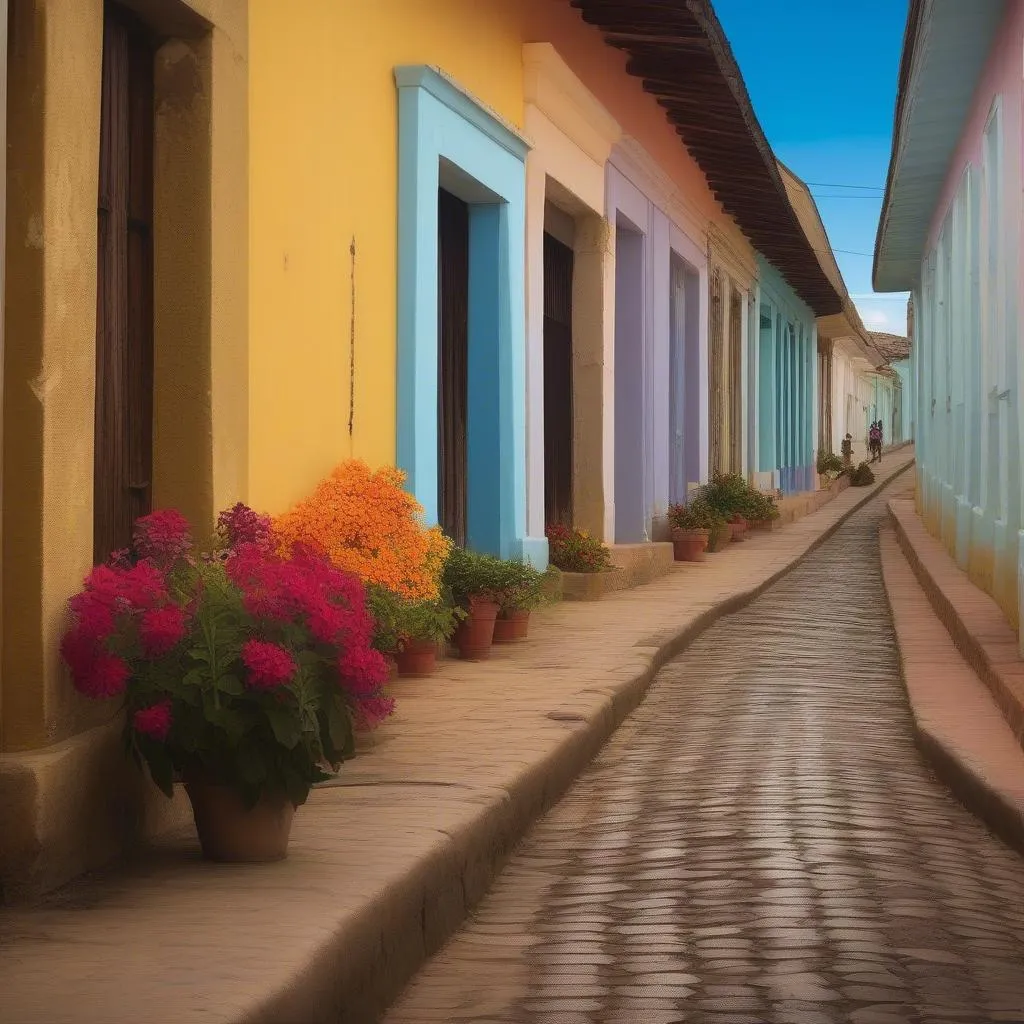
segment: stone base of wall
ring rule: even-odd
[[[192,813],[183,791],[171,802],[145,779],[125,756],[119,720],[41,750],[0,755],[0,819],[4,833],[0,845],[0,903],[27,901],[58,887],[78,875],[109,862],[138,841],[189,822]]]
[[[598,601],[606,594],[628,588],[625,575],[619,568],[597,573],[561,573],[562,583],[562,599],[568,601]]]
[[[625,574],[627,587],[634,587],[650,582],[669,571],[675,562],[672,542],[656,542],[637,544],[617,544],[609,546],[613,565]]]

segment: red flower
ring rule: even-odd
[[[243,647],[241,658],[246,668],[248,685],[254,689],[273,689],[285,684],[293,677],[296,671],[296,665],[290,654],[283,648],[275,644],[250,638]]]
[[[153,739],[161,742],[165,740],[172,725],[171,701],[167,700],[135,712],[132,722],[136,731]]]
[[[164,509],[155,511],[137,520],[134,527],[133,538],[136,550],[142,559],[151,559],[159,565],[172,565],[188,553],[192,545],[189,523],[181,513],[173,509]]]
[[[354,714],[357,724],[364,728],[372,728],[381,723],[393,713],[395,704],[393,699],[385,696],[377,695],[359,700],[355,705]]]
[[[131,673],[129,665],[122,659],[103,651],[97,651],[83,674],[73,676],[76,688],[85,695],[94,699],[101,699],[113,697],[123,693]]]
[[[231,509],[221,512],[218,518],[218,528],[230,547],[234,548],[244,544],[250,544],[266,548],[272,543],[272,529],[270,517],[259,514],[243,503],[237,503]]]
[[[139,635],[146,655],[150,657],[158,657],[169,652],[182,640],[186,633],[186,616],[182,609],[173,603],[159,608],[148,610],[142,614],[139,626]]]
[[[341,655],[338,660],[338,668],[343,687],[354,696],[366,696],[376,693],[383,684],[387,682],[389,675],[388,662],[380,652],[367,646],[351,645]]]

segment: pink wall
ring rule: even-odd
[[[618,122],[625,133],[635,138],[675,182],[680,191],[704,216],[720,225],[735,225],[713,196],[703,174],[655,99],[643,90],[641,81],[626,72],[626,54],[606,45],[599,30],[585,23],[576,9],[570,7],[567,0],[525,0],[522,9],[523,42],[546,42],[552,44],[572,70]]]
[[[924,254],[928,254],[935,245],[947,212],[956,195],[966,166],[971,163],[979,173],[982,165],[982,141],[985,127],[996,95],[1002,96],[1004,171],[1006,214],[1020,228],[1019,212],[1021,177],[1022,123],[1022,82],[1024,68],[1024,2],[1007,4],[1007,13],[996,35],[996,40],[976,89],[969,115],[946,176],[940,199],[933,213]]]

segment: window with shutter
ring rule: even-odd
[[[113,551],[129,545],[133,520],[151,510],[153,384],[153,45],[145,29],[131,14],[110,3],[104,11],[97,253],[97,313],[94,485],[94,557],[101,562]]]
[[[573,462],[572,312],[573,250],[546,232],[544,238],[544,365],[545,507],[546,523],[572,524],[573,513],[572,486]]]

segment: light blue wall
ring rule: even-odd
[[[758,254],[760,301],[758,316],[759,372],[758,471],[774,473],[780,489],[787,494],[815,489],[816,455],[814,451],[813,427],[815,420],[814,397],[814,376],[817,364],[817,338],[813,311],[800,299],[774,266]],[[760,327],[763,318],[770,320],[770,326]]]
[[[528,145],[442,75],[423,65],[395,68],[399,99],[397,459],[430,522],[438,522],[438,188],[442,185],[470,203],[470,260],[468,462],[468,540],[470,547],[505,557],[524,555],[540,568],[547,564],[546,540],[525,541],[525,161]]]
[[[899,440],[912,441],[914,436],[913,427],[914,399],[912,385],[912,374],[910,358],[890,364],[899,376],[902,386],[901,404],[902,402],[901,430],[902,436]]]

